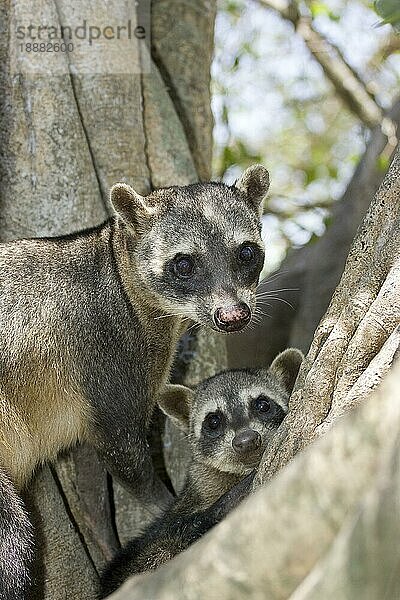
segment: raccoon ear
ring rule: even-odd
[[[281,382],[282,382],[289,395],[292,393],[297,376],[304,357],[303,353],[299,350],[294,348],[289,348],[279,354],[274,360],[269,368],[269,372]]]
[[[167,415],[178,428],[186,432],[189,432],[189,424],[190,408],[194,394],[192,390],[184,386],[180,385],[167,384],[164,390],[158,398],[158,404],[163,412]]]
[[[245,170],[239,180],[235,181],[235,187],[241,191],[245,196],[247,201],[258,214],[261,214],[262,210],[262,202],[268,191],[270,183],[269,173],[265,167],[259,164],[255,164]]]
[[[117,183],[111,187],[110,195],[110,199],[112,206],[117,214],[128,226],[133,228],[139,232],[145,228],[151,217],[155,215],[157,211],[155,207],[150,205],[147,201],[147,199],[139,194],[128,185],[124,183]]]

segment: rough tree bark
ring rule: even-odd
[[[159,600],[211,598],[293,600],[329,598],[344,600],[397,597],[400,583],[398,564],[400,559],[398,506],[400,501],[400,407],[399,402],[400,362],[387,374],[400,351],[400,157],[398,153],[371,205],[351,248],[343,275],[329,307],[316,332],[290,401],[290,411],[263,457],[253,495],[200,542],[154,573],[134,577],[110,598],[117,600],[150,598]]]
[[[368,395],[386,373],[391,365],[399,344],[400,311],[400,155],[398,152],[371,205],[352,245],[342,277],[329,306],[316,331],[307,356],[301,368],[294,392],[291,397],[290,412],[266,452],[260,474],[259,481],[266,481],[298,452],[325,430],[339,417]]]
[[[1,38],[0,45],[0,239],[5,240],[22,237],[65,234],[100,223],[109,215],[108,189],[115,181],[127,181],[142,193],[163,185],[182,184],[209,178],[211,170],[212,126],[209,85],[215,5],[205,0],[152,2],[152,51],[151,72],[134,75],[80,75],[70,69],[67,56],[62,53],[52,57],[61,75],[31,78],[11,72],[9,37],[10,29],[11,0],[4,0],[0,5]],[[83,446],[62,457],[54,467],[43,468],[32,483],[27,498],[41,538],[36,577],[36,597],[54,600],[65,598],[93,599],[98,581],[98,572],[118,544],[134,533],[138,523],[138,515],[129,495],[118,486],[113,489],[107,475],[93,451]],[[187,377],[206,376],[225,366],[225,343],[223,338],[206,337],[200,334],[196,358]],[[40,15],[40,22],[53,25],[68,24],[72,11],[79,11],[79,4],[65,1],[34,0],[28,14]],[[114,6],[122,23],[130,17],[128,2]],[[170,461],[174,475],[184,457],[173,455]],[[108,23],[107,8],[104,4],[104,14],[96,14],[96,19]],[[122,73],[129,57],[120,55]],[[72,54],[70,59],[79,62],[84,57]]]

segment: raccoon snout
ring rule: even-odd
[[[251,318],[251,311],[249,307],[246,303],[242,302],[241,303],[225,308],[222,307],[217,309],[214,314],[214,323],[221,331],[227,332],[238,331],[248,324]]]
[[[232,446],[235,451],[239,454],[246,454],[251,453],[259,449],[261,445],[261,437],[259,433],[251,429],[246,429],[236,434],[232,441]]]

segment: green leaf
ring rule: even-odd
[[[357,165],[359,162],[361,158],[361,155],[359,154],[353,154],[348,156],[348,161],[354,165]]]
[[[324,217],[323,221],[325,228],[328,228],[333,222],[333,218],[331,214],[329,214]]]
[[[243,9],[243,3],[239,1],[232,0],[228,0],[223,3],[222,8],[225,11],[233,17],[238,18],[239,18]]]
[[[395,30],[400,32],[400,11],[399,0],[375,0],[374,5],[375,10],[379,16],[383,18],[381,25],[386,24],[391,24]]]
[[[319,236],[318,236],[313,232],[308,242],[308,245],[311,245],[317,242],[320,238]]]
[[[327,165],[328,172],[329,176],[333,179],[338,179],[338,175],[339,175],[337,167],[332,165]]]
[[[377,159],[376,162],[377,169],[383,172],[386,172],[389,166],[389,161],[387,157],[381,154]]]
[[[335,14],[325,3],[317,0],[313,0],[310,4],[310,8],[311,14],[313,18],[323,15],[336,22],[340,20],[339,15]]]

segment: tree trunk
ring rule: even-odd
[[[386,375],[396,356],[400,355],[400,156],[398,153],[372,203],[351,248],[343,275],[327,311],[316,332],[290,402],[290,411],[266,451],[259,470],[255,493],[196,545],[155,572],[134,577],[109,598],[115,600],[151,598],[157,600],[209,598],[295,600],[330,598],[350,600],[398,597],[400,578],[398,566],[400,561],[398,508],[400,500],[400,406],[399,402],[400,362]]]
[[[301,368],[294,392],[291,397],[289,414],[266,453],[260,473],[260,481],[265,481],[292,458],[297,452],[330,427],[334,421],[364,398],[376,387],[391,365],[399,343],[400,312],[400,155],[398,152],[371,205],[352,245],[342,277],[329,306],[316,331],[308,354]]]
[[[151,71],[133,75],[97,74],[77,74],[68,64],[68,59],[62,52],[53,57],[59,75],[28,77],[11,71],[11,43],[8,35],[2,35],[0,42],[1,79],[0,130],[0,239],[5,240],[24,237],[65,234],[100,223],[109,215],[108,190],[115,181],[127,181],[141,193],[146,193],[153,187],[188,183],[209,177],[211,171],[212,125],[209,87],[215,5],[204,0],[168,1],[152,0],[152,46]],[[118,486],[114,488],[92,449],[81,447],[60,458],[55,466],[42,468],[29,488],[26,500],[31,509],[40,541],[36,570],[36,597],[54,600],[65,598],[93,599],[98,582],[98,572],[121,541],[134,534],[146,515],[138,515],[130,496]],[[225,339],[200,334],[195,352],[196,356],[187,376],[192,380],[225,367]],[[79,7],[64,0],[35,0],[29,14],[40,14],[41,24],[66,25]],[[11,0],[6,0],[0,4],[2,30],[11,32]],[[173,479],[186,456],[169,456]],[[108,22],[107,6],[90,5],[100,21]],[[126,21],[130,15],[128,3],[120,3],[118,17]],[[123,73],[131,57],[122,55],[118,58]],[[83,59],[79,54],[70,56],[75,62]]]

